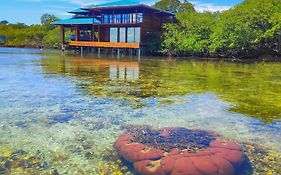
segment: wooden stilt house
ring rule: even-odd
[[[68,12],[74,15],[72,18],[54,22],[54,25],[61,25],[61,39],[64,46],[67,44],[73,47],[87,47],[102,48],[125,49],[135,49],[139,50],[148,47],[149,43],[159,37],[163,31],[162,27],[164,23],[170,22],[174,20],[174,14],[160,9],[157,9],[134,0],[122,0],[103,4],[91,5]],[[74,34],[68,37],[69,42],[66,43],[66,38],[65,31],[69,28]]]

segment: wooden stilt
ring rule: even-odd
[[[139,60],[141,56],[141,49],[137,49],[137,53]]]
[[[95,41],[95,26],[93,24],[92,29],[92,39],[91,37],[92,41]]]
[[[61,36],[61,48],[63,52],[65,49],[64,45],[65,41],[65,29],[63,25],[61,27],[61,32],[60,30]]]
[[[117,57],[119,60],[120,56],[120,49],[118,47],[117,52]]]

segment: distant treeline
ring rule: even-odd
[[[54,27],[51,23],[59,19],[54,16],[55,15],[45,14],[41,16],[41,25],[33,25],[29,26],[23,23],[11,24],[7,21],[5,20],[0,22],[0,36],[5,37],[6,41],[1,43],[4,45],[10,47],[21,47],[44,48],[59,48],[60,46],[60,31],[59,27]]]
[[[222,57],[227,57],[250,58],[257,57],[262,55],[281,56],[281,0],[246,0],[240,4],[226,11],[214,13],[206,12],[200,13],[195,11],[194,6],[186,1],[182,2],[178,0],[162,0],[153,6],[174,12],[178,21],[177,23],[169,24],[165,25],[166,32],[163,38],[162,45],[162,50],[166,53],[171,55],[184,56]]]

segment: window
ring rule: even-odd
[[[113,22],[117,24],[123,23],[127,24],[125,23],[142,23],[143,21],[143,14],[141,13],[131,13],[127,14],[114,14],[116,15],[110,14],[105,14],[101,15],[104,17],[102,17],[103,19],[103,23],[107,24],[112,23],[113,23]]]
[[[143,21],[143,14],[142,13],[138,13],[137,16],[137,21],[138,23],[142,23]]]
[[[114,17],[114,23],[121,23],[121,14],[116,14]]]
[[[140,27],[135,27],[135,43],[140,43]]]
[[[133,13],[135,14],[132,14],[132,23],[137,23],[137,14]]]
[[[128,28],[127,37],[127,42],[132,43],[140,43],[140,27],[130,27]]]
[[[127,42],[132,43],[133,43],[135,39],[134,38],[134,29],[135,28],[132,27],[128,28],[127,38]]]
[[[118,42],[118,28],[110,28],[110,42]]]
[[[104,14],[103,17],[103,23],[112,23],[113,21],[113,16],[112,15]]]
[[[103,23],[109,23],[109,15],[103,15]]]
[[[119,37],[119,42],[126,42],[126,28],[120,28],[119,33],[120,39]]]
[[[122,17],[123,15],[123,19],[122,23],[130,23],[130,15],[128,14],[123,14]]]

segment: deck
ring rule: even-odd
[[[140,48],[140,44],[138,43],[123,43],[117,42],[119,43],[105,42],[96,42],[80,41],[70,41],[69,45],[71,46],[86,47],[93,47],[110,48],[125,48],[138,49]]]

